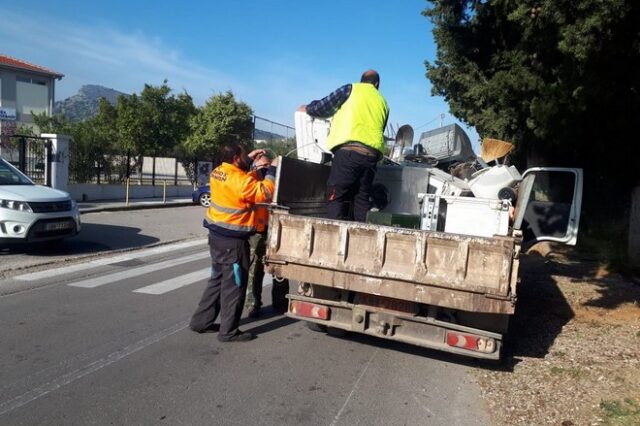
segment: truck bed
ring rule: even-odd
[[[291,214],[286,210],[276,209],[270,214],[269,237],[265,262],[269,273],[298,281],[374,295],[478,313],[512,314],[515,307],[519,244],[513,237],[499,237],[487,238],[409,229]]]

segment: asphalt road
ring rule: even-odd
[[[0,376],[0,424],[14,425],[468,425],[486,425],[490,423],[477,386],[469,372],[477,363],[459,357],[354,334],[339,338],[308,330],[303,323],[281,316],[268,315],[255,322],[245,318],[243,328],[259,336],[249,343],[219,343],[213,334],[195,334],[187,328],[188,320],[204,287],[209,262],[203,237],[188,242],[119,253],[112,259],[105,254],[76,262],[16,271],[0,282]],[[201,216],[202,209],[188,208],[176,215],[182,209],[150,210],[119,216],[127,222],[118,224],[112,213],[103,217],[110,229],[133,228],[138,230],[113,236],[108,245],[113,248],[132,248],[142,241],[161,242],[181,232],[171,227],[187,226],[187,215]],[[202,233],[196,226],[193,231],[184,231],[186,237],[198,237]],[[266,305],[270,304],[268,286],[265,290]],[[96,228],[104,220],[95,215]],[[129,235],[136,241],[126,241],[121,235]],[[26,253],[8,256],[30,256]]]
[[[52,264],[75,259],[81,256],[100,255],[115,250],[124,250],[185,239],[206,236],[206,231],[202,226],[203,208],[199,206],[190,206],[186,207],[173,207],[144,210],[111,211],[87,213],[81,215],[82,229],[79,234],[53,247],[46,244],[17,244],[9,246],[0,246],[0,279],[11,270],[17,270],[36,265],[48,263]]]

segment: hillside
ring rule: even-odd
[[[55,102],[54,107],[54,114],[64,114],[70,121],[81,121],[90,117],[96,114],[98,110],[100,98],[104,97],[109,102],[114,106],[119,95],[129,96],[127,94],[116,90],[98,85],[84,85],[79,89],[78,93],[64,100]]]

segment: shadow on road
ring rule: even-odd
[[[256,326],[252,328],[246,328],[246,330],[257,336],[264,334],[289,325],[298,321],[287,317],[279,315],[274,315],[262,317],[261,319],[265,318],[270,319],[270,321]],[[251,324],[251,321],[247,321],[246,324]]]
[[[7,255],[22,254],[45,257],[71,255],[90,253],[98,253],[103,251],[141,247],[158,242],[158,238],[140,234],[141,228],[114,225],[86,223],[82,225],[82,231],[77,235],[59,242],[24,243],[12,244],[0,246],[0,257]]]

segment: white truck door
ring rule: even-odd
[[[550,167],[536,167],[525,171],[518,193],[518,199],[515,212],[514,229],[522,230],[523,236],[523,246],[527,247],[541,241],[551,241],[563,243],[569,245],[576,245],[581,207],[583,183],[583,169]]]

